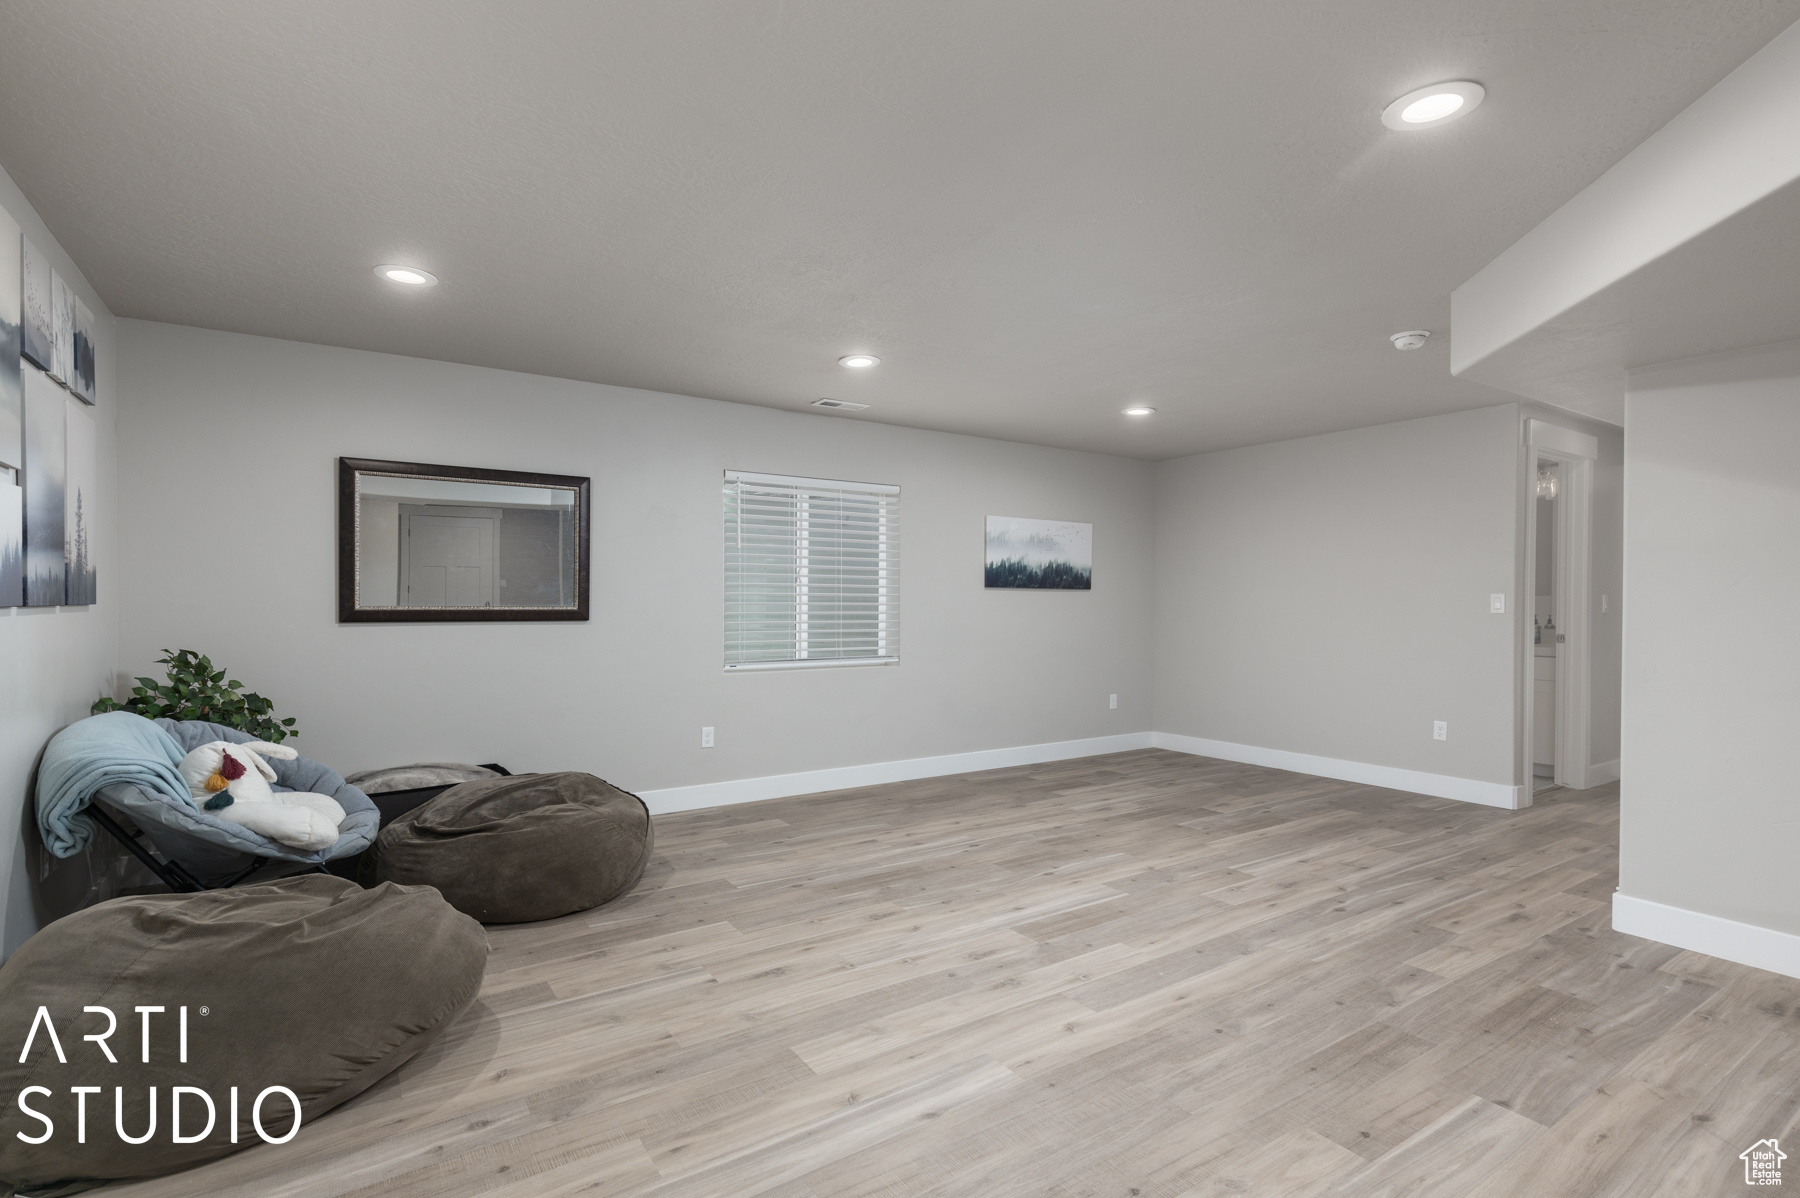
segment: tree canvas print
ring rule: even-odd
[[[14,607],[22,605],[24,585],[24,555],[22,538],[23,516],[22,489],[9,481],[12,472],[0,471],[0,607]]]
[[[47,258],[27,237],[23,243],[22,326],[22,353],[25,360],[45,370],[52,370],[54,363],[54,315],[52,305],[52,270]]]
[[[21,321],[20,301],[22,286],[21,232],[18,226],[4,210],[0,210],[0,465],[15,471],[22,465],[22,434]]]
[[[65,542],[66,604],[73,606],[90,605],[97,602],[97,572],[91,528],[96,504],[97,454],[97,432],[94,418],[85,404],[71,397],[66,401],[66,463],[64,538]]]
[[[50,377],[66,384],[73,374],[75,309],[75,296],[66,286],[60,275],[52,269],[51,280],[52,351],[53,364],[45,368]]]
[[[66,423],[67,393],[46,375],[32,367],[24,367],[25,418],[24,491],[25,605],[35,607],[64,605],[66,594],[65,545]]]
[[[985,587],[991,589],[1091,590],[1092,568],[1092,524],[989,515],[986,524],[986,552]]]
[[[83,302],[76,298],[74,307],[72,374],[64,380],[73,395],[90,405],[96,403],[96,350],[93,336],[94,318]]]

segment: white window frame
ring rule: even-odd
[[[728,470],[724,472],[724,494],[728,503],[742,483],[791,488],[798,492],[795,503],[795,621],[793,658],[724,663],[726,672],[890,665],[898,663],[898,513],[900,486]],[[809,658],[810,610],[810,503],[805,494],[807,489],[882,497],[876,515],[876,653],[853,657]],[[726,601],[729,606],[732,585],[731,568],[728,559],[725,578]],[[741,555],[743,528],[740,503],[736,547]],[[733,531],[728,522],[727,537]]]

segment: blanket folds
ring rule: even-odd
[[[37,788],[37,820],[45,845],[56,857],[69,857],[80,851],[94,835],[94,823],[83,812],[96,791],[112,783],[129,783],[192,807],[187,784],[177,767],[186,754],[178,742],[155,722],[130,712],[114,711],[83,719],[57,733],[50,741],[39,768]]]

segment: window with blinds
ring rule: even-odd
[[[725,582],[725,667],[731,669],[882,663],[898,660],[898,486],[727,471],[724,482]]]

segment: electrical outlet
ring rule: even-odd
[[[700,743],[702,748],[710,748],[714,747],[714,728],[710,726],[706,726],[701,729]]]
[[[1490,595],[1490,612],[1493,614],[1505,614],[1505,599],[1506,597],[1504,593],[1494,593]]]
[[[1433,739],[1440,741],[1447,741],[1447,721],[1433,721]]]
[[[1109,709],[1117,709],[1119,705],[1117,693],[1109,696]]]

